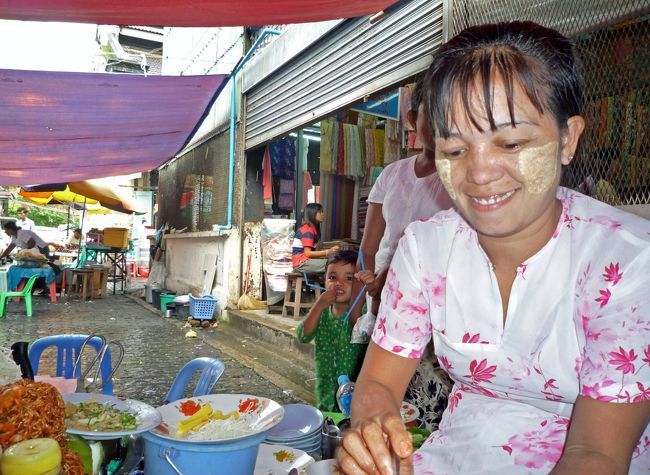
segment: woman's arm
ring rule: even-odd
[[[385,231],[386,224],[383,215],[383,208],[382,204],[376,203],[369,203],[367,213],[363,237],[360,247],[360,251],[363,255],[366,270],[375,271],[375,256],[379,248],[380,243]],[[362,270],[359,260],[357,263],[357,270]]]
[[[34,239],[32,238],[30,238],[28,242],[27,240],[26,247],[27,249],[31,249],[35,247],[36,243]]]
[[[5,250],[0,256],[0,258],[3,258],[9,255],[16,246],[14,243],[10,243]]]
[[[650,401],[634,403],[615,403],[599,401],[588,397],[578,396],[574,408],[569,431],[563,454],[551,475],[627,475],[633,450],[650,421]]]
[[[409,382],[420,360],[400,357],[371,342],[365,358],[362,370],[356,383],[351,412],[352,428],[344,435],[343,448],[336,454],[341,467],[345,473],[388,473],[393,464],[390,446],[403,459],[409,457],[413,451],[410,437],[400,417],[400,405]]]
[[[315,250],[311,247],[307,246],[303,246],[303,251],[306,257],[311,259],[316,258],[325,258],[329,256],[329,255],[338,251],[339,247],[337,246],[323,250]]]

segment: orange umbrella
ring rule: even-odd
[[[145,212],[137,202],[112,186],[104,184],[99,180],[88,180],[76,182],[43,185],[23,186],[18,193],[25,198],[38,204],[46,204],[52,201],[92,204],[100,204],[104,207],[119,212],[130,214],[144,214]]]

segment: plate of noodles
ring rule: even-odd
[[[86,393],[64,394],[66,431],[71,434],[76,434],[88,439],[97,440],[107,440],[149,431],[161,423],[162,418],[158,410],[147,404],[139,401],[109,395]]]
[[[158,408],[163,420],[162,424],[155,428],[151,433],[164,438],[195,443],[212,443],[227,442],[246,438],[269,430],[280,422],[284,415],[284,408],[276,402],[266,398],[240,394],[215,394],[182,399]]]

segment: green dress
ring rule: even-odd
[[[353,326],[349,322],[343,322],[343,316],[339,317],[333,316],[329,307],[321,314],[318,326],[309,336],[304,336],[304,321],[299,324],[296,331],[298,340],[303,343],[307,343],[315,339],[315,355],[317,379],[316,384],[316,392],[317,406],[321,411],[339,412],[335,397],[338,386],[337,380],[340,375],[348,375],[352,381],[356,380],[362,365],[367,345],[350,343],[351,335]]]

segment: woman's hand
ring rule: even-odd
[[[399,465],[399,473],[403,475],[412,473],[411,457],[413,450],[410,436],[405,427],[399,415],[394,413],[384,413],[359,423],[345,433],[342,446],[337,453],[338,464],[346,474],[366,474],[380,473],[386,475],[393,474]]]

